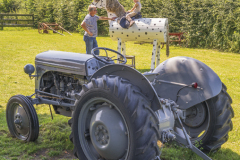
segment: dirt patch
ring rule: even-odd
[[[42,160],[44,156],[46,159],[56,160],[63,159],[76,159],[76,157],[74,156],[72,151],[68,150],[63,151],[60,155],[52,157],[51,157],[48,155],[49,149],[45,149],[41,150],[37,152],[30,156],[33,156],[35,160]]]
[[[63,154],[62,154],[55,158],[57,159],[55,160],[60,159],[76,159],[76,157],[74,156],[72,151],[63,151]]]

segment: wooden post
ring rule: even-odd
[[[3,15],[0,14],[0,18],[1,24],[0,22],[1,26],[0,27],[2,31],[3,29]]]
[[[20,23],[17,23],[20,21],[16,21],[15,23],[16,25]],[[18,16],[15,16],[16,20],[18,20]]]
[[[34,20],[34,14],[32,14],[32,24],[33,26],[32,27],[34,28],[34,23],[35,25]]]

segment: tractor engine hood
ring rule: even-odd
[[[85,65],[88,60],[93,58],[93,56],[92,55],[77,53],[68,52],[56,51],[48,51],[40,53],[36,56],[35,61],[36,67],[44,66],[45,70],[47,66],[47,70],[60,71],[71,73],[75,74],[86,75]]]

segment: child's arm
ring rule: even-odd
[[[136,2],[132,9],[127,12],[132,12],[138,5]]]

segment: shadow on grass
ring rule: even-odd
[[[65,153],[66,151],[70,151],[73,149],[73,145],[69,138],[70,132],[71,134],[71,129],[68,123],[69,118],[64,116],[54,114],[54,120],[51,119],[51,114],[47,113],[38,113],[39,125],[40,125],[39,130],[39,136],[37,140],[33,142],[26,142],[13,137],[11,135],[7,127],[6,116],[6,112],[2,111],[0,113],[1,118],[0,119],[0,144],[5,147],[0,152],[0,157],[14,158],[20,157],[24,159],[35,159],[37,155],[45,157],[48,159],[54,159],[56,158],[48,158],[51,157],[59,157],[57,159],[64,158],[69,159],[73,159],[74,156],[71,152]],[[41,150],[48,151],[42,155]]]
[[[201,160],[202,158],[195,153],[189,149],[179,146],[178,143],[174,142],[170,142],[170,143],[164,145],[163,150],[161,157],[161,159],[166,160],[174,159],[185,160],[183,159],[196,160]],[[226,160],[230,159],[233,160],[238,160],[240,159],[240,155],[237,153],[228,148],[224,148],[217,151],[212,152],[208,153],[204,153],[212,159],[215,160],[215,159],[217,160],[221,159]]]

